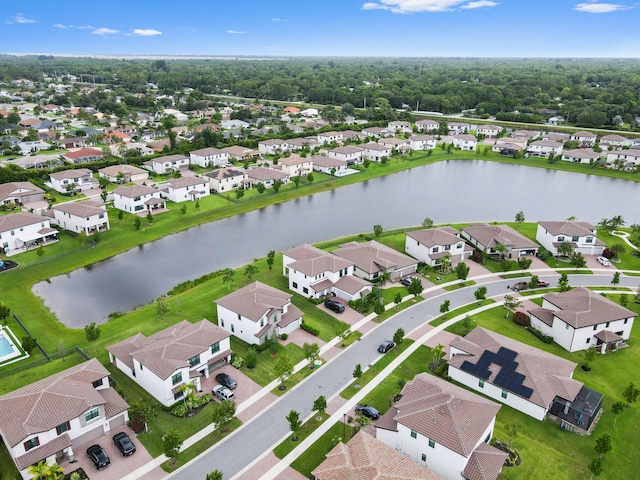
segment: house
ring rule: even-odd
[[[622,136],[615,134],[611,134],[609,135],[605,135],[601,137],[600,142],[600,147],[606,147],[610,149],[613,148],[617,148],[628,147],[632,146],[633,142],[632,140]]]
[[[297,114],[301,112],[300,108],[292,106],[288,106],[283,109],[283,110],[286,114],[287,113]]]
[[[596,236],[597,227],[588,222],[566,221],[539,221],[536,233],[536,241],[554,255],[558,255],[557,247],[563,242],[570,241],[574,248],[574,252],[586,255],[601,255],[606,247],[605,243],[599,240]]]
[[[29,182],[11,182],[9,183],[0,184],[0,205],[7,205],[11,204],[22,205],[33,202],[44,200],[44,190],[36,186]]]
[[[219,326],[249,344],[262,344],[275,335],[289,334],[301,326],[303,313],[291,303],[292,295],[256,281],[215,301]]]
[[[40,245],[45,245],[58,241],[58,231],[50,227],[50,222],[48,218],[28,212],[20,212],[12,214],[4,215],[0,216],[0,253],[7,255],[14,255]]]
[[[194,323],[185,320],[147,337],[139,333],[107,348],[110,362],[165,406],[170,406],[183,397],[184,392],[180,385],[192,383],[196,391],[202,391],[201,379],[209,377],[210,373],[224,363],[229,362],[231,357],[230,334],[207,319]]]
[[[44,150],[48,150],[52,148],[52,144],[39,140],[34,140],[32,141],[24,141],[17,143],[17,147],[22,155],[24,156]]]
[[[281,157],[278,161],[277,167],[283,172],[288,174],[290,177],[299,176],[304,176],[313,171],[312,157],[302,157],[294,153],[287,157]]]
[[[318,109],[314,108],[308,108],[299,112],[301,116],[308,118],[314,117],[318,117],[319,113]]]
[[[286,184],[290,181],[290,176],[286,173],[276,169],[261,167],[254,167],[247,171],[246,172],[246,180],[247,188],[251,188],[255,186],[259,183],[261,183],[267,188],[271,188],[276,180]]]
[[[190,152],[190,163],[206,168],[211,168],[219,166],[228,166],[229,162],[228,153],[220,149],[210,147],[207,148],[196,150]]]
[[[575,163],[591,164],[599,159],[601,154],[599,152],[595,152],[592,148],[580,148],[563,151],[561,159],[565,161],[569,161]]]
[[[576,363],[557,356],[481,327],[476,327],[464,337],[456,337],[450,344],[450,355],[448,373],[452,380],[505,404],[540,421],[544,420],[548,413],[563,411],[566,416],[564,420],[573,427],[588,430],[600,409],[603,395],[599,392],[589,389],[582,383],[572,378]],[[581,408],[578,415],[575,408],[579,403]],[[567,415],[570,409],[574,410],[574,415]],[[586,396],[589,400],[583,403]]]
[[[287,140],[291,151],[300,150],[307,148],[312,149],[319,145],[317,139],[310,137],[303,137],[299,138],[294,138]]]
[[[468,134],[470,130],[470,124],[461,122],[449,122],[447,125],[449,131],[449,135],[455,135]]]
[[[214,192],[221,193],[235,190],[238,188],[244,188],[248,178],[247,171],[234,167],[225,167],[227,168],[218,169],[203,175],[209,179],[209,189]]]
[[[331,450],[326,455],[326,459],[312,471],[312,475],[315,480],[326,480],[349,479],[370,480],[404,479],[419,480],[441,480],[443,479],[424,466],[419,464],[362,430],[361,430],[345,443],[341,441]]]
[[[437,142],[437,137],[430,135],[411,135],[409,138],[409,146],[411,150],[431,150],[436,148]]]
[[[541,135],[541,140],[549,140],[558,142],[563,143],[569,140],[570,136],[571,135],[567,133],[553,132],[547,132]]]
[[[362,157],[372,161],[381,162],[383,158],[388,159],[392,156],[392,149],[388,146],[373,142],[369,142],[360,146],[363,150]]]
[[[621,150],[609,151],[607,154],[607,164],[621,164],[626,167],[636,167],[640,165],[640,149],[630,149],[628,150]]]
[[[546,335],[553,337],[554,342],[570,352],[585,350],[592,347],[601,353],[612,350],[617,350],[624,341],[629,339],[636,314],[601,295],[583,287],[578,287],[567,292],[551,293],[543,296],[542,308],[529,310],[532,327],[536,328]]]
[[[418,120],[414,123],[418,132],[437,132],[440,127],[440,123],[434,120],[428,119],[421,119],[423,120]]]
[[[170,174],[188,169],[190,164],[189,157],[181,154],[174,154],[155,158],[144,162],[142,166],[147,169],[157,174],[162,175]]]
[[[74,460],[75,456],[85,455],[85,452],[73,451],[94,440],[111,441],[106,438],[109,432],[128,423],[128,405],[109,384],[109,371],[94,358],[1,396],[0,397],[0,434],[11,457],[23,478],[32,478],[32,474],[28,472],[28,467],[41,461],[54,462],[64,460]]]
[[[392,121],[388,123],[387,129],[394,132],[395,134],[399,134],[412,133],[413,131],[410,122],[406,121]]]
[[[250,160],[259,157],[260,153],[258,151],[237,145],[236,145],[223,148],[222,151],[227,153],[229,159],[239,161]]]
[[[379,138],[386,137],[390,137],[394,135],[394,132],[386,128],[380,127],[368,127],[362,129],[362,133],[368,137]]]
[[[310,245],[304,245],[283,251],[283,274],[289,278],[289,289],[301,294],[309,298],[319,298],[331,294],[348,301],[358,299],[367,294],[371,291],[371,284],[367,281],[354,276],[354,263]]]
[[[280,154],[286,151],[290,150],[289,142],[281,139],[269,139],[258,142],[258,147],[260,154],[264,154],[271,155]]]
[[[443,478],[449,480],[496,480],[508,455],[489,444],[494,432],[496,416],[501,405],[427,373],[420,373],[403,387],[400,400],[393,404],[386,413],[374,422],[377,439]]]
[[[496,138],[500,133],[503,129],[502,127],[495,125],[477,125],[476,128],[476,135],[483,135],[487,138]]]
[[[249,123],[238,119],[234,119],[232,120],[226,120],[221,122],[221,124],[222,128],[230,130],[237,130],[249,128],[252,125]]]
[[[342,174],[347,171],[347,162],[339,159],[321,155],[316,155],[311,157],[312,158],[313,166],[314,171],[316,171],[330,175],[334,174],[338,175]]]
[[[175,119],[181,122],[187,122],[188,120],[188,115],[187,115],[176,109],[168,108],[164,108],[163,112],[166,117],[171,116],[175,117]]]
[[[127,153],[131,151],[135,152],[135,156],[141,157],[151,155],[157,152],[155,149],[144,143],[136,142],[130,142],[128,143],[124,143],[112,144],[109,148],[112,155],[119,158],[125,158]]]
[[[551,155],[560,155],[563,150],[563,144],[559,142],[551,140],[536,140],[531,143],[527,149],[527,153],[532,156],[547,158]]]
[[[13,160],[7,161],[4,163],[15,165],[25,169],[31,169],[56,168],[64,165],[64,162],[60,158],[59,154],[55,154],[53,155],[35,155],[24,157],[18,157]]]
[[[376,142],[380,145],[390,148],[392,152],[398,152],[403,153],[407,152],[410,148],[410,142],[407,140],[394,137],[390,137],[388,138],[381,138]]]
[[[564,117],[558,115],[556,116],[551,117],[547,120],[547,124],[553,126],[557,126],[565,123],[566,121]]]
[[[318,144],[323,145],[335,143],[341,144],[344,140],[343,132],[329,131],[330,132],[325,132],[317,134],[317,140]]]
[[[67,149],[79,148],[86,147],[89,140],[88,137],[72,137],[68,138],[65,138],[57,140],[58,144],[64,148]]]
[[[176,203],[187,201],[196,201],[203,197],[210,195],[210,187],[208,178],[192,177],[182,177],[180,178],[168,180],[165,188],[163,188],[161,193],[163,197]]]
[[[110,229],[108,214],[106,209],[103,204],[90,200],[79,202],[70,202],[54,205],[47,211],[47,216],[51,218],[52,223],[64,229],[77,233],[83,232],[87,236],[91,235],[97,231],[102,232]]]
[[[517,138],[526,139],[527,141],[532,140],[533,140],[540,137],[542,132],[538,131],[534,131],[526,130],[520,129],[522,130],[517,130],[513,131],[510,135],[511,138]]]
[[[62,155],[63,159],[69,163],[76,164],[88,163],[98,161],[102,158],[102,152],[96,149],[92,149],[83,149],[72,152],[67,152]]]
[[[363,149],[359,147],[353,146],[341,146],[330,150],[327,153],[328,157],[331,158],[340,160],[351,165],[362,163],[362,159]]]
[[[91,169],[72,169],[51,173],[49,176],[49,183],[53,189],[61,193],[67,193],[75,191],[82,191],[95,188],[98,188],[98,181],[93,178]]]
[[[349,261],[355,265],[354,271],[354,275],[367,280],[372,280],[386,273],[394,280],[416,272],[418,261],[374,240],[365,243],[352,242],[341,244],[337,250],[330,251],[331,253]]]
[[[499,254],[505,258],[511,258],[515,257],[535,255],[539,247],[538,244],[530,240],[507,225],[496,226],[485,224],[478,224],[462,228],[461,235],[464,238],[473,246],[481,251],[485,251],[489,254]],[[497,245],[504,245],[507,249],[502,253]]]
[[[444,256],[449,256],[452,264],[462,261],[470,256],[473,250],[470,246],[465,243],[460,236],[460,232],[449,226],[444,227],[433,228],[408,232],[405,235],[405,252],[421,262],[433,267],[438,265]]]
[[[458,148],[464,151],[475,151],[477,144],[477,138],[470,134],[457,134],[453,136],[453,144],[454,148]]]
[[[119,184],[133,182],[141,182],[149,178],[149,172],[135,166],[126,164],[116,165],[103,168],[98,170],[99,177],[106,179],[111,182]]]
[[[156,213],[160,213],[166,209],[166,201],[162,199],[160,190],[147,186],[142,185],[140,186],[119,186],[113,191],[114,207],[125,212],[139,214]]]
[[[597,135],[593,133],[584,131],[580,131],[571,134],[570,139],[572,141],[580,143],[581,146],[585,147],[592,147],[596,143],[597,139]]]

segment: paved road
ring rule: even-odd
[[[312,411],[313,402],[318,396],[323,395],[328,398],[341,390],[353,380],[352,373],[356,364],[367,365],[373,362],[379,355],[377,348],[381,340],[391,338],[397,328],[402,328],[408,333],[425,323],[440,315],[439,308],[443,301],[447,299],[451,302],[451,310],[475,301],[473,293],[479,286],[475,285],[449,292],[445,291],[440,295],[421,302],[410,308],[400,312],[392,318],[381,324],[322,367],[320,372],[312,375],[281,398],[264,412],[254,418],[206,454],[199,457],[170,477],[196,479],[204,479],[207,473],[217,469],[222,471],[225,478],[230,478],[239,472],[247,465],[267,451],[271,450],[274,444],[289,432],[286,416],[292,408],[300,413],[301,418],[307,417]],[[569,275],[569,283],[573,286],[588,286],[599,285],[610,286],[613,270],[611,274],[598,275]],[[497,280],[484,284],[487,288],[487,297],[497,296],[511,292],[507,285],[512,285],[517,279]],[[640,282],[640,277],[621,277],[619,286],[636,288]],[[555,286],[560,275],[549,275],[539,274],[540,278],[548,281]]]

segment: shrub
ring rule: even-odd
[[[287,340],[288,336],[288,334],[284,333],[279,337],[284,341]]]
[[[252,369],[256,367],[257,363],[257,357],[258,357],[256,348],[252,346],[253,347],[250,347],[245,356],[245,365],[248,369]]]
[[[549,252],[546,248],[542,247],[541,246],[538,250],[537,255],[542,261],[544,261],[548,260],[551,256],[551,252]]]
[[[232,364],[235,368],[240,369],[244,364],[244,360],[243,358],[239,356],[235,356],[233,359]]]
[[[22,337],[22,346],[23,350],[27,353],[31,353],[31,352],[36,346],[36,340],[30,335]]]
[[[514,323],[515,323],[522,326],[526,326],[526,327],[530,326],[530,317],[526,314],[524,312],[518,311],[514,314],[513,319]]]
[[[545,335],[539,330],[533,327],[529,327],[528,330],[542,341],[548,344],[553,343],[553,337]]]
[[[482,264],[484,263],[484,258],[483,253],[477,250],[474,250],[471,256],[471,259],[477,263]]]
[[[310,333],[315,336],[318,336],[320,332],[319,331],[319,330],[303,322],[301,325],[301,328],[307,332]]]
[[[185,417],[187,414],[187,406],[182,402],[180,403],[179,403],[171,409],[171,413],[175,416],[180,417]]]
[[[602,254],[605,258],[610,259],[614,257],[615,256],[614,252],[607,248],[605,248]]]
[[[199,408],[211,402],[212,400],[212,395],[207,393],[208,394],[203,394],[202,396],[198,397],[195,398],[192,403],[193,408]]]

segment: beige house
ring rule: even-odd
[[[118,183],[141,182],[149,178],[149,171],[131,165],[124,164],[122,165],[116,165],[103,168],[98,170],[99,177],[107,179],[109,182]]]
[[[386,273],[390,274],[392,280],[397,279],[416,272],[418,261],[391,248],[374,240],[365,243],[352,242],[339,245],[338,249],[330,252],[355,264],[354,275],[367,280],[372,280]]]
[[[235,167],[228,167],[215,170],[203,175],[209,179],[210,191],[218,193],[227,192],[248,186],[247,181],[248,176],[246,170]]]
[[[513,258],[517,259],[521,256],[526,256],[535,255],[539,247],[537,243],[532,241],[523,235],[506,225],[496,225],[480,224],[463,227],[460,235],[472,245],[481,251],[485,251],[489,254],[497,255],[499,254],[507,258]],[[504,252],[500,252],[500,244],[507,248]]]

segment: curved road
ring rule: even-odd
[[[209,451],[167,477],[204,479],[207,473],[217,469],[223,472],[225,478],[232,478],[254,460],[273,448],[289,431],[285,417],[293,409],[299,412],[301,420],[311,414],[313,401],[322,394],[328,399],[353,381],[352,373],[356,364],[367,365],[375,361],[379,354],[376,349],[382,339],[392,338],[395,330],[402,327],[407,334],[427,322],[441,315],[439,309],[443,300],[450,300],[452,310],[476,301],[473,292],[478,288],[477,284],[453,291],[445,291],[440,295],[428,299],[400,312],[375,328],[322,367],[322,374],[310,376],[274,403],[266,410],[252,419]],[[607,286],[611,284],[612,274],[569,275],[569,285],[574,286]],[[507,280],[502,279],[482,284],[487,287],[487,298],[509,293],[508,286],[519,280],[512,278]],[[619,286],[636,288],[640,282],[640,278],[621,276]],[[557,285],[558,273],[547,275],[539,271],[539,278],[549,281],[551,285]]]

